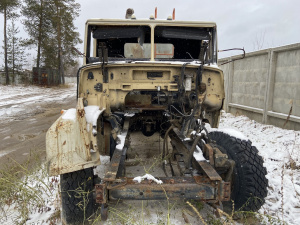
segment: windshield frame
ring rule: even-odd
[[[144,20],[140,21],[136,20],[135,21],[129,20],[109,20],[109,21],[98,19],[87,20],[86,27],[86,32],[85,39],[86,37],[85,46],[85,51],[86,59],[84,60],[84,64],[93,63],[101,60],[97,59],[97,50],[93,47],[97,43],[96,39],[92,40],[92,27],[111,26],[146,26],[150,27],[151,33],[150,41],[151,45],[151,58],[118,58],[108,57],[108,61],[155,61],[169,61],[167,62],[176,61],[200,61],[199,58],[194,57],[189,59],[190,58],[155,58],[155,29],[158,27],[173,27],[193,28],[191,29],[198,28],[200,29],[203,28],[210,30],[211,36],[209,43],[208,50],[208,57],[200,62],[203,64],[216,64],[218,55],[217,46],[217,31],[215,23],[207,22],[198,22],[192,21],[188,22],[184,21],[158,21]],[[101,20],[97,22],[96,20]],[[92,42],[93,46],[91,46]]]

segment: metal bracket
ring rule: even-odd
[[[96,203],[101,204],[103,204],[107,202],[107,192],[106,183],[102,184],[97,184],[95,185],[96,199]]]
[[[222,201],[230,201],[231,190],[231,186],[230,182],[220,182],[219,196],[219,200]]]
[[[127,146],[128,144],[129,134],[128,129],[129,131],[129,122],[130,118],[128,117],[126,117],[124,122],[123,129],[121,133],[122,136],[125,136],[125,141],[122,150],[116,149],[115,150],[111,159],[111,161],[108,169],[105,175],[104,180],[105,181],[115,181],[116,179],[118,170],[121,163],[122,159],[124,160],[126,158],[121,156],[123,155],[124,157],[128,148]]]

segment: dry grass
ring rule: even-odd
[[[53,186],[57,184],[58,181],[54,178],[50,178],[47,173],[46,168],[39,160],[39,156],[35,156],[35,162],[29,160],[22,165],[13,160],[13,164],[0,171],[0,222],[4,223],[7,221],[13,222],[15,224],[22,224],[29,219],[29,215],[34,212],[41,213],[49,211],[50,209],[47,205],[48,200],[54,192]]]

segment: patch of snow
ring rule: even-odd
[[[49,177],[45,173],[45,165],[40,170],[22,179],[23,186],[21,188],[25,190],[28,189],[28,193],[35,192],[36,194],[36,198],[33,202],[29,202],[25,207],[24,212],[27,208],[29,210],[28,215],[28,219],[25,223],[22,220],[24,215],[21,215],[20,211],[23,206],[17,205],[14,202],[10,205],[5,205],[5,211],[9,212],[6,217],[0,217],[1,224],[26,224],[30,225],[45,224],[62,224],[58,221],[55,221],[55,219],[51,222],[50,218],[60,209],[60,193],[59,189],[60,178],[59,176]],[[36,199],[40,199],[39,200],[38,206]],[[22,189],[21,192],[15,194],[17,195],[22,193]]]
[[[0,153],[0,157],[2,157],[14,151],[16,150],[14,150],[12,151],[1,151]]]
[[[136,114],[134,113],[125,113],[124,116],[127,117],[132,117]]]
[[[76,109],[74,108],[70,108],[72,109],[69,109],[65,111],[64,112],[62,116],[62,119],[66,120],[70,120],[75,121],[76,119]]]
[[[123,134],[117,135],[118,139],[118,146],[117,144],[116,149],[121,150],[123,149],[125,142],[126,137],[126,133],[121,133]]]
[[[195,130],[191,132],[190,135],[196,135],[196,131]]]
[[[110,163],[110,156],[100,155],[100,165],[97,166],[94,170],[94,174],[97,175],[102,179],[104,178],[107,168],[107,167]]]
[[[214,63],[215,64],[204,64],[204,66],[215,68],[220,69],[218,65]]]
[[[241,132],[235,129],[231,128],[220,128],[222,129],[218,129],[218,131],[222,132],[231,136],[238,138],[242,140],[248,141],[248,138]]]
[[[244,116],[238,116],[236,117],[229,113],[222,113],[220,121],[220,129],[227,127],[233,127],[243,133],[251,141],[253,146],[256,146],[264,161],[264,165],[267,169],[268,189],[268,193],[265,202],[259,212],[263,214],[267,213],[268,214],[286,222],[288,224],[300,224],[300,169],[300,131],[289,130],[283,129],[270,125],[261,124]]]
[[[219,126],[219,128],[211,128],[210,124],[206,123],[208,124],[205,124],[205,126],[209,133],[211,132],[218,131],[229,135],[240,139],[243,140],[247,141],[250,139],[242,133],[242,132],[237,129],[233,127],[232,126],[231,128],[229,124],[228,127],[223,127]]]
[[[0,104],[0,122],[9,122],[15,117],[19,115],[28,115],[45,110],[43,107],[38,107],[37,104],[44,105],[46,104],[49,105],[54,102],[57,103],[63,102],[67,98],[76,97],[76,85],[71,85],[67,88],[58,88],[54,87],[52,88],[48,88],[36,86],[31,86],[13,85],[15,86],[7,85],[0,85],[0,91],[1,95]]]
[[[198,145],[196,145],[196,149],[193,154],[193,155],[197,162],[198,161],[204,161],[207,159],[204,158],[202,150],[200,149]]]
[[[150,174],[146,174],[143,176],[138,176],[133,179],[133,181],[135,181],[139,183],[145,179],[154,181],[155,182],[158,184],[162,184],[164,182],[162,181],[157,179],[153,176]]]
[[[91,125],[93,126],[97,126],[97,122],[98,118],[100,115],[105,109],[100,110],[99,107],[100,106],[96,106],[90,105],[92,106],[88,106],[84,107],[85,112],[85,116],[87,123],[93,124]]]
[[[100,165],[95,168],[94,170],[94,174],[97,175],[102,179],[104,178],[107,168],[107,167],[110,163],[110,156],[102,155],[100,155]]]

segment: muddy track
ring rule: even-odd
[[[64,97],[58,102],[51,101],[49,102],[37,101],[29,106],[26,106],[25,113],[1,119],[0,128],[0,169],[2,169],[14,161],[22,164],[29,159],[38,157],[44,159],[45,157],[45,136],[48,129],[59,116],[61,109],[75,108],[76,104],[76,98],[73,93]]]

